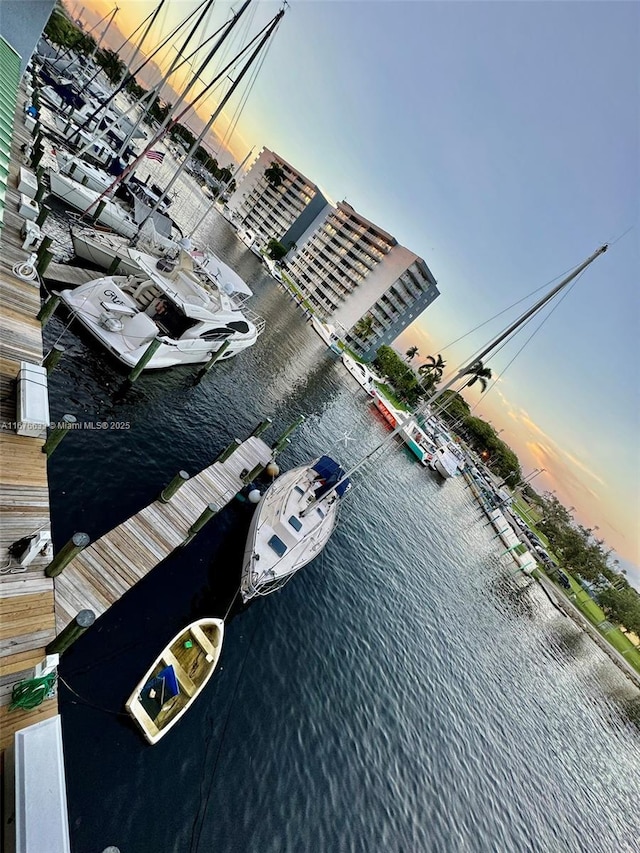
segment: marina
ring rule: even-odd
[[[38,55],[19,87],[0,238],[0,512],[0,745],[8,806],[3,838],[19,853],[149,850],[401,850],[580,849],[585,837],[594,853],[631,848],[640,831],[633,791],[640,759],[640,682],[630,644],[613,652],[607,636],[616,626],[583,620],[571,582],[512,505],[526,481],[509,490],[433,404],[455,385],[489,375],[483,360],[608,248],[604,245],[499,333],[414,406],[364,360],[409,308],[418,313],[439,294],[426,263],[345,203],[330,206],[318,239],[321,252],[334,234],[346,267],[366,272],[381,263],[371,282],[381,290],[357,316],[340,306],[346,325],[331,326],[328,293],[299,287],[266,255],[271,245],[256,220],[208,202],[228,188],[196,159],[197,148],[250,64],[228,76],[231,87],[198,140],[180,142],[180,166],[160,120],[123,118],[123,103],[137,103],[123,90],[96,114],[118,85],[86,61],[80,86]],[[293,187],[319,202],[304,214],[305,229],[326,198],[275,154],[258,186],[280,199]],[[84,155],[110,168],[129,144],[116,184],[130,202],[116,202],[109,176],[78,158]],[[284,11],[262,30],[256,58]],[[42,83],[48,103],[64,116],[41,110]],[[387,255],[394,282],[382,289]],[[175,106],[174,124],[189,109],[178,100]],[[150,169],[144,181],[132,174],[144,162]],[[301,236],[290,222],[288,248]],[[230,33],[249,1],[225,25]],[[207,191],[193,178],[207,172]]]

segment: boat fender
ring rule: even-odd
[[[279,467],[276,462],[272,461],[266,465],[265,471],[268,475],[272,477],[276,477],[279,475],[280,471]]]
[[[247,496],[248,500],[251,504],[256,504],[260,502],[261,496],[259,489],[255,488],[249,492]]]

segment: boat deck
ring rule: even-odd
[[[18,436],[11,424],[15,421],[15,381],[21,360],[40,364],[43,357],[41,323],[35,318],[41,306],[39,286],[17,279],[12,272],[13,265],[26,260],[30,253],[21,248],[23,240],[19,232],[24,221],[18,215],[19,195],[17,188],[19,168],[23,163],[20,147],[31,138],[22,121],[25,95],[20,89],[14,125],[2,231],[0,237],[0,422],[0,567],[9,564],[8,546],[23,537],[50,526],[46,455],[42,452],[43,440],[36,438]],[[24,571],[15,572],[9,567],[0,572],[0,753],[10,744],[16,731],[58,714],[57,697],[51,698],[33,710],[8,710],[13,684],[33,676],[33,668],[45,657],[45,646],[55,635],[53,582],[43,574],[48,558],[39,557]]]
[[[258,464],[266,465],[271,458],[272,452],[268,445],[258,437],[248,437],[225,462],[216,462],[188,480],[171,499],[169,503],[155,501],[84,549],[55,579],[55,612],[56,626],[58,633],[83,609],[92,609],[98,618],[134,585],[185,541],[191,526],[211,502],[222,509],[245,485],[239,475],[244,471],[250,471]]]

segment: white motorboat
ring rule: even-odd
[[[377,382],[383,382],[382,378],[369,369],[367,365],[354,359],[345,352],[342,352],[341,357],[343,363],[347,370],[364,390],[373,397]]]
[[[206,282],[219,289],[229,296],[234,307],[241,308],[253,293],[244,280],[235,271],[209,250],[204,253],[195,250],[191,251],[187,240],[176,241],[162,236],[156,231],[151,219],[147,219],[141,227],[135,240],[136,249],[157,258],[177,256],[181,250],[188,251],[194,261],[196,270]],[[129,250],[130,241],[119,235],[109,231],[103,231],[87,226],[75,225],[70,229],[75,255],[102,269],[112,271],[116,258],[120,261],[115,271],[118,274],[138,274],[141,270],[132,258]]]
[[[335,327],[329,324],[323,322],[313,314],[311,317],[311,325],[314,330],[326,344],[330,349],[338,354],[342,353],[341,341],[339,336],[336,332]]]
[[[413,453],[424,466],[429,465],[438,448],[433,441],[419,425],[414,417],[410,418],[400,426],[400,435]]]
[[[263,255],[261,251],[255,234],[251,231],[247,229],[242,229],[237,231],[238,238],[258,257],[262,259]]]
[[[61,174],[53,169],[49,169],[49,175],[51,192],[70,206],[83,212],[91,208],[91,213],[95,214],[99,208],[97,203],[101,193],[87,187],[67,176]],[[131,239],[138,233],[138,225],[130,214],[125,211],[119,204],[105,197],[100,203],[104,202],[104,206],[96,221]]]
[[[277,281],[282,283],[283,281],[281,271],[275,261],[265,254],[262,259],[264,264],[272,277]]]
[[[227,359],[255,344],[265,322],[235,308],[229,296],[217,289],[205,287],[194,272],[192,260],[183,253],[177,265],[130,249],[131,258],[139,268],[138,275],[101,277],[75,289],[62,291],[59,296],[72,313],[103,346],[129,368],[136,365],[153,340],[157,339],[161,342],[145,369],[159,369],[182,364],[205,363],[227,342],[227,347],[220,359]],[[261,321],[261,328],[254,320]]]
[[[328,456],[323,456],[310,464],[293,469],[280,476],[265,492],[257,506],[251,523],[245,550],[241,582],[241,595],[245,602],[257,596],[264,596],[280,588],[301,568],[310,562],[322,551],[336,524],[340,499],[351,486],[340,465]]]
[[[432,469],[436,471],[445,479],[456,476],[460,470],[458,460],[448,445],[444,445],[437,448],[433,455],[429,464]]]
[[[213,674],[220,656],[224,634],[224,623],[221,619],[205,618],[196,621],[187,626],[174,637],[156,659],[132,693],[126,704],[126,708],[142,731],[148,743],[155,744],[179,721],[203,690]]]

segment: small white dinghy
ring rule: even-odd
[[[180,631],[159,655],[135,689],[126,703],[126,708],[138,725],[149,743],[154,744],[168,732],[186,712],[201,692],[213,674],[221,652],[224,630],[224,620],[213,618],[204,618],[192,623]]]

